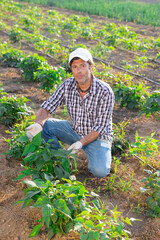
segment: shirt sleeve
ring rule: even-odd
[[[113,91],[110,89],[111,90],[107,92],[100,101],[98,105],[98,111],[96,120],[94,126],[92,127],[92,131],[96,131],[100,133],[100,135],[102,135],[106,133],[108,134],[112,134],[112,114],[115,100]]]
[[[65,96],[64,98],[65,94],[64,95],[65,91],[65,82],[63,82],[55,91],[51,97],[47,100],[42,103],[41,107],[49,111],[51,113],[49,114],[54,114],[54,113],[59,106],[63,104],[64,104],[65,100]]]

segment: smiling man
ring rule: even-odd
[[[114,95],[112,90],[108,84],[98,79],[92,74],[93,60],[91,53],[86,49],[82,48],[78,48],[69,55],[69,64],[73,74],[73,77],[66,80],[60,85],[49,99],[42,103],[41,107],[36,116],[36,123],[27,128],[27,135],[31,138],[40,131],[42,131],[42,138],[47,142],[51,139],[50,145],[56,149],[61,148],[59,141],[66,143],[71,146],[67,149],[72,151],[72,153],[76,153],[81,149],[85,150],[88,160],[88,170],[96,177],[101,178],[107,176],[110,171],[111,161],[111,148],[113,136],[112,125],[112,115],[114,103]],[[70,121],[52,118],[48,118],[49,113],[54,114],[57,108],[62,104],[66,105],[68,113],[70,117]]]

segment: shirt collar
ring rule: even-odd
[[[96,94],[96,85],[97,79],[93,74],[93,79],[91,87],[89,92],[95,94]],[[74,89],[78,91],[76,81],[74,78],[74,77],[71,78],[72,82],[72,89]]]
[[[93,74],[93,79],[92,84],[90,90],[91,93],[96,94],[96,85],[97,79]]]

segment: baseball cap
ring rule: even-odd
[[[93,59],[91,54],[87,49],[83,48],[77,48],[77,49],[70,53],[69,58],[69,65],[71,61],[71,60],[76,57],[78,57],[85,61],[86,61],[90,60],[93,64]]]

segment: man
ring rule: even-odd
[[[82,148],[85,152],[88,158],[88,170],[96,177],[101,178],[107,176],[110,170],[111,162],[111,147],[113,135],[112,126],[112,114],[114,103],[114,95],[112,90],[108,84],[99,80],[92,74],[93,62],[92,56],[88,50],[83,48],[78,48],[69,55],[69,64],[73,74],[73,76],[62,83],[48,100],[42,103],[41,108],[38,112],[36,118],[36,123],[27,128],[27,135],[32,138],[37,133],[42,130],[42,137],[47,143],[49,139],[52,139],[51,145],[56,149],[60,148],[59,140],[72,146],[68,148],[73,153],[77,153]],[[54,114],[57,108],[63,104],[65,104],[70,117],[70,121],[51,118],[48,119],[48,114]]]

